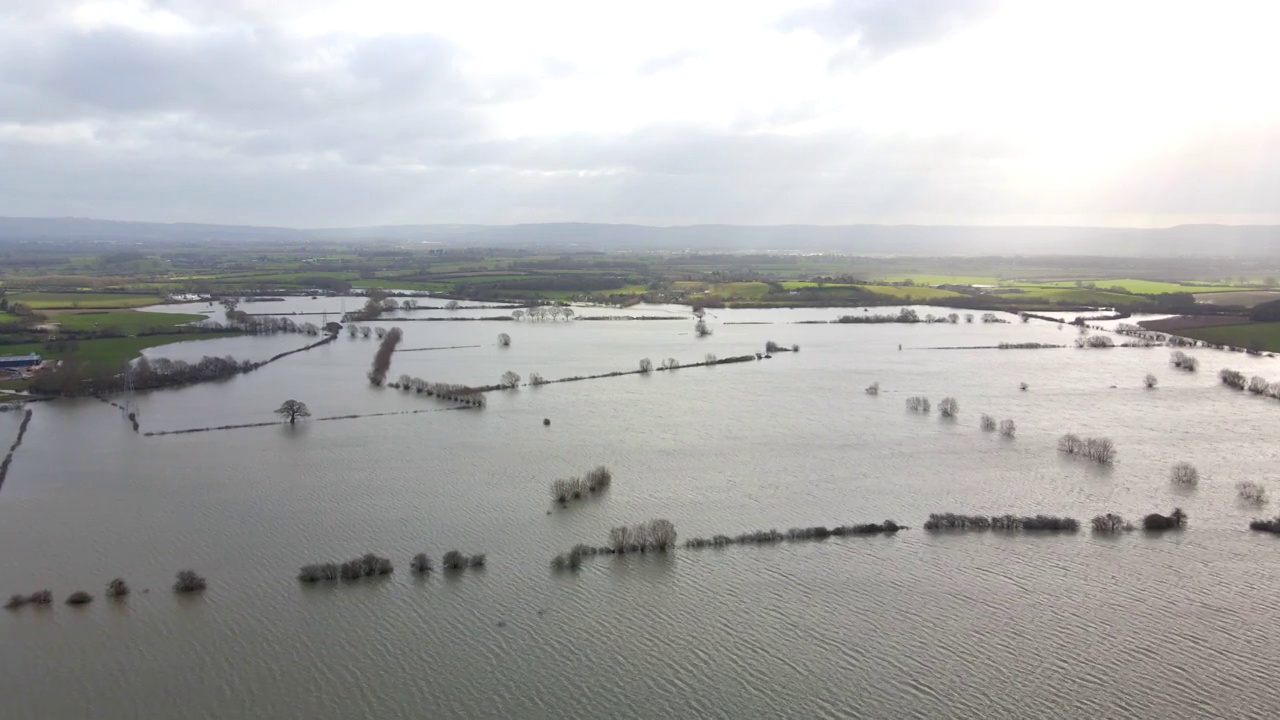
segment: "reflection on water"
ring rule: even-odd
[[[508,370],[552,378],[634,368],[642,357],[689,361],[761,351],[767,339],[802,348],[769,360],[492,393],[487,408],[148,438],[134,434],[118,410],[93,400],[41,403],[0,498],[0,593],[53,589],[55,606],[0,614],[0,686],[7,718],[134,717],[619,717],[1233,717],[1262,715],[1280,705],[1269,658],[1280,636],[1273,568],[1274,539],[1244,529],[1257,510],[1237,503],[1233,484],[1243,478],[1271,484],[1280,405],[1218,386],[1215,373],[1224,365],[1280,380],[1276,361],[1197,349],[1199,374],[1169,370],[1166,349],[924,350],[1020,341],[1069,344],[1074,335],[1049,323],[939,326],[795,325],[798,320],[829,319],[847,310],[714,310],[712,337],[694,338],[691,319],[641,322],[403,323],[405,347],[481,346],[396,355],[390,371],[440,382],[488,384]],[[161,391],[138,398],[143,431],[269,421],[285,398],[304,400],[316,417],[441,407],[442,402],[368,385],[365,377],[378,342],[342,337],[336,342],[220,384]],[[587,560],[579,574],[551,573],[549,559],[578,542],[604,544],[610,527],[659,517],[671,519],[683,537],[894,519],[917,528],[897,534]],[[1186,532],[1116,537],[923,533],[918,527],[930,511],[1043,513],[1087,518],[1108,510],[1135,517],[1179,505],[1191,516]],[[294,579],[300,564],[351,557],[370,551],[393,558],[398,572],[382,580],[304,588]],[[257,360],[306,342],[297,336],[231,338],[169,345],[152,353],[190,360],[209,353]],[[607,496],[554,509],[549,484],[602,462],[615,473]],[[419,579],[407,572],[413,553],[455,550],[489,554],[484,571]],[[1109,469],[1057,456],[1055,439],[1066,431],[1115,439],[1120,459]],[[956,422],[905,412],[904,398],[916,394],[960,400]],[[210,580],[204,597],[177,598],[168,590],[175,571],[189,566]],[[1193,493],[1170,487],[1167,468],[1184,459],[1207,475]],[[980,413],[1017,420],[1018,438],[1009,442],[977,428]],[[125,576],[135,592],[121,605],[100,597],[107,580]],[[76,588],[100,596],[81,610],[60,604]],[[1141,386],[1146,371],[1160,376],[1158,390]],[[512,334],[512,347],[498,347],[497,332]],[[878,379],[879,397],[861,390]]]

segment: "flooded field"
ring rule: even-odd
[[[577,316],[653,316],[673,320],[428,322],[410,317],[500,317],[506,310],[419,310],[366,323],[405,332],[389,371],[443,383],[493,385],[505,371],[555,378],[634,370],[642,358],[693,362],[763,351],[767,341],[801,348],[764,360],[491,392],[483,410],[369,384],[365,377],[378,341],[347,337],[226,381],[138,395],[139,434],[113,406],[94,400],[40,402],[0,495],[0,594],[52,589],[54,605],[0,613],[0,686],[8,717],[342,718],[347,717],[603,718],[944,717],[1261,717],[1280,706],[1270,655],[1280,639],[1276,538],[1247,531],[1250,518],[1277,514],[1237,500],[1236,482],[1260,481],[1278,498],[1274,445],[1280,433],[1280,402],[1223,388],[1216,375],[1223,366],[1280,381],[1278,360],[1196,348],[1198,373],[1170,368],[1168,348],[996,350],[1000,342],[1072,345],[1076,332],[1050,323],[903,325],[808,324],[861,309],[714,310],[707,315],[714,335],[698,339],[686,307],[642,306],[622,310],[576,306]],[[605,546],[610,527],[654,518],[670,519],[681,539],[774,528],[895,521],[911,528],[896,534],[587,559],[578,573],[552,571],[549,561],[578,542]],[[1069,515],[1086,526],[1077,534],[928,533],[919,529],[929,512]],[[147,355],[192,361],[209,354],[256,361],[307,343],[300,335],[201,340],[156,348]],[[367,552],[391,557],[395,574],[358,583],[302,585],[294,578],[302,564],[344,560]],[[1183,532],[1094,537],[1086,529],[1093,514],[1115,511],[1131,519],[1177,506],[1191,517]],[[314,418],[414,410],[433,412],[149,437],[143,433],[266,421],[290,397],[307,403]],[[550,483],[601,464],[614,473],[610,490],[561,509],[551,500]],[[1056,440],[1066,431],[1114,439],[1119,457],[1109,468],[1057,453]],[[485,568],[415,578],[408,567],[415,552],[438,558],[450,549],[488,554]],[[341,313],[359,298],[242,304],[247,312]],[[169,589],[175,571],[190,567],[210,581],[203,595],[177,598]],[[905,399],[956,397],[958,417],[907,412]],[[1167,474],[1181,460],[1201,469],[1198,488],[1175,488]],[[979,429],[981,414],[1017,421],[1013,440]],[[102,598],[103,586],[120,575],[135,588],[123,603]],[[22,414],[5,412],[0,427],[7,448]],[[61,603],[80,588],[99,597],[79,609]],[[200,304],[161,308],[176,313],[214,309]]]

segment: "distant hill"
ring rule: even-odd
[[[178,223],[173,224],[70,218],[0,218],[0,242],[41,240],[120,241],[367,241],[430,242],[461,246],[524,247],[589,250],[657,250],[827,252],[876,255],[1078,255],[1174,257],[1193,256],[1280,256],[1280,226],[1185,225],[1166,228],[1036,227],[882,225],[813,226],[809,225],[767,226],[709,225],[666,227],[618,224],[564,223],[505,225],[410,225],[317,229]]]

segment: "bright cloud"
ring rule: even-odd
[[[1280,47],[1269,35],[1280,22],[1280,6],[1270,2],[1146,0],[787,0],[600,2],[588,0],[434,2],[314,0],[10,0],[0,24],[0,214],[284,224],[302,226],[427,222],[499,223],[562,220],[667,224],[896,222],[1164,224],[1191,221],[1280,221],[1280,97],[1272,88]]]

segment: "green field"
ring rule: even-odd
[[[91,331],[111,328],[130,335],[152,330],[169,330],[179,325],[208,319],[203,315],[128,311],[122,312],[88,313],[63,313],[51,315],[50,322],[57,322],[64,331]]]
[[[910,280],[918,285],[996,285],[1000,280],[993,276],[932,274],[922,273],[918,274],[904,273],[897,274],[878,275],[871,279],[887,283],[898,283]]]
[[[947,298],[968,297],[961,293],[931,287],[911,286],[866,285],[862,287],[866,290],[878,294],[904,299],[909,297],[914,301],[943,299]]]
[[[1270,352],[1280,352],[1280,322],[1268,322],[1178,330],[1176,334],[1213,343],[1229,345],[1249,349],[1258,349]]]
[[[14,292],[7,295],[10,303],[23,303],[36,310],[59,308],[127,308],[158,304],[164,301],[159,295],[142,295],[107,293],[28,292]]]
[[[1194,285],[1137,279],[1125,278],[1123,279],[1108,279],[1082,280],[1081,283],[1093,283],[1098,289],[1105,290],[1109,288],[1118,287],[1133,293],[1146,294],[1174,293],[1179,292],[1208,293],[1238,291],[1242,288],[1217,285]],[[1076,281],[1071,281],[1053,281],[1033,284],[1042,287],[1076,288]],[[1032,285],[1032,283],[1011,283],[1018,286]]]
[[[997,297],[1005,299],[1010,303],[1016,305],[1019,299],[1034,300],[1064,304],[1105,306],[1143,304],[1149,303],[1149,300],[1139,295],[1129,295],[1098,290],[1032,286],[1019,286],[1020,292],[995,295]]]
[[[229,332],[225,333],[213,333],[160,335],[140,337],[108,338],[79,341],[77,348],[64,351],[53,351],[46,349],[43,343],[33,343],[0,346],[0,352],[7,355],[33,353],[37,353],[47,359],[73,356],[91,363],[119,367],[129,360],[139,356],[142,349],[180,342],[212,339],[236,336],[241,333]]]

